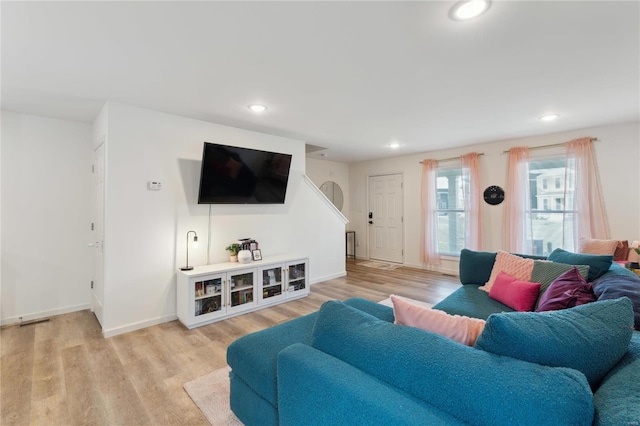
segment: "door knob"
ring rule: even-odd
[[[373,224],[373,221],[369,220],[371,221],[368,221],[369,224]]]

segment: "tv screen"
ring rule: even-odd
[[[277,153],[204,142],[198,200],[198,204],[284,204],[292,156],[288,154]]]

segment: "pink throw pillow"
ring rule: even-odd
[[[539,294],[541,283],[533,283],[520,280],[500,271],[489,293],[490,297],[506,305],[519,312],[532,311],[534,307]]]
[[[590,239],[586,238],[581,238],[579,244],[579,248],[578,253],[590,254],[599,255],[614,255],[619,244],[618,240]]]
[[[396,324],[410,326],[418,328],[438,334],[468,346],[473,346],[477,338],[484,328],[485,321],[480,319],[448,314],[446,312],[425,307],[413,304],[394,295],[390,296],[393,305]]]
[[[528,281],[531,279],[534,263],[534,259],[528,259],[517,256],[504,251],[498,251],[488,283],[478,288],[489,293],[492,286],[499,273],[502,272],[506,273],[522,281]]]

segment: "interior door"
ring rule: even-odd
[[[373,176],[369,177],[369,212],[368,216],[369,242],[369,259],[400,263],[403,263],[403,181],[401,173],[391,175]]]
[[[96,317],[102,326],[103,322],[104,276],[104,250],[103,252],[104,235],[104,141],[94,150],[92,168],[93,193],[92,224],[92,242],[88,245],[93,248],[93,273],[91,303],[92,309]]]

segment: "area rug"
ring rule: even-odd
[[[218,426],[243,426],[243,423],[231,412],[229,397],[230,393],[229,376],[230,369],[228,366],[184,384],[184,389],[205,416],[211,425]]]
[[[400,296],[396,296],[407,301],[413,304],[426,307],[431,309],[434,305],[430,303],[417,300],[404,297]],[[393,308],[393,304],[390,298],[390,297],[379,302],[377,303]]]
[[[402,266],[402,264],[397,264],[384,262],[374,261],[366,261],[362,262],[356,264],[359,266],[363,266],[377,269],[388,270],[394,270]]]

